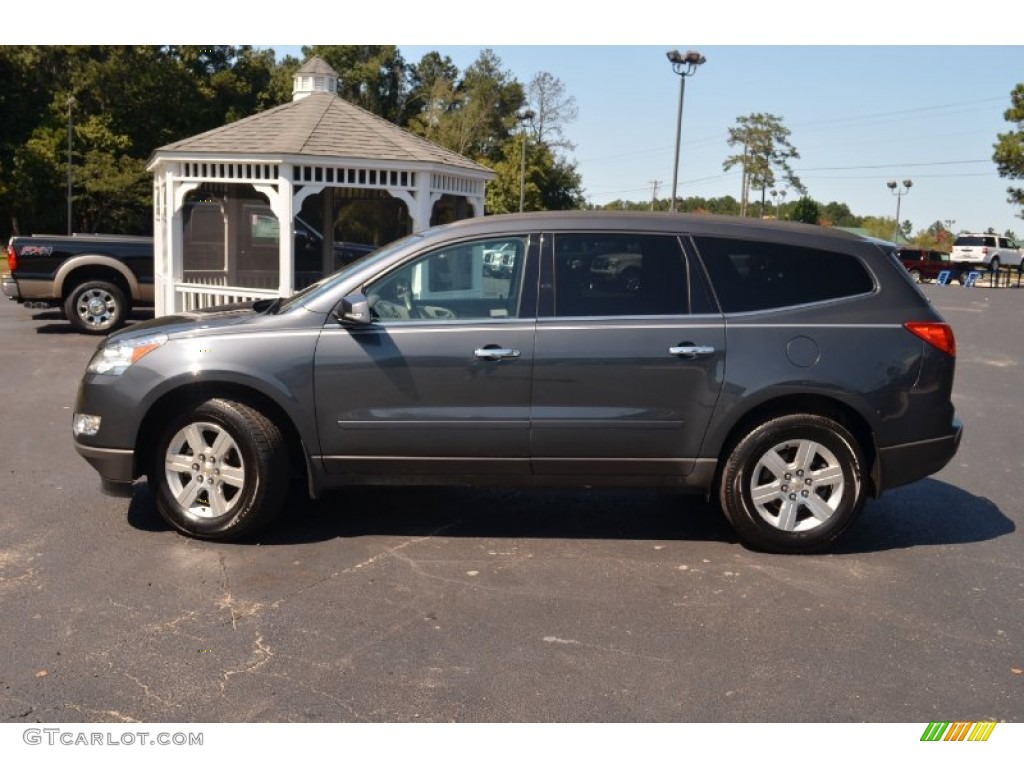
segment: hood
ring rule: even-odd
[[[185,335],[210,330],[217,330],[246,324],[268,316],[256,311],[253,307],[253,302],[247,302],[178,313],[148,320],[133,324],[109,336],[101,345],[117,341],[132,339],[156,333],[163,333],[169,336]]]

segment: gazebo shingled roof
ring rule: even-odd
[[[460,155],[413,134],[374,114],[332,94],[319,92],[235,122],[159,148],[160,153],[210,153],[221,155],[281,154],[368,158],[404,162],[442,163],[454,167],[490,173],[488,169]]]

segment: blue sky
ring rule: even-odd
[[[1004,10],[999,0],[976,0],[951,12],[926,3],[867,0],[841,8],[828,8],[817,0],[780,0],[770,3],[735,0],[708,8],[667,0],[602,5],[528,0],[511,3],[440,4],[409,0],[368,3],[310,0],[290,5],[266,0],[202,5],[202,23],[182,9],[160,17],[139,17],[135,0],[51,0],[43,13],[27,3],[7,8],[0,43],[247,43],[298,56],[300,44],[393,43],[413,63],[429,50],[439,50],[464,70],[486,46],[496,51],[506,69],[525,84],[536,72],[547,71],[561,79],[579,107],[579,118],[566,128],[588,200],[599,204],[618,199],[650,199],[653,181],[660,182],[659,197],[670,194],[679,81],[665,58],[666,50],[696,48],[708,61],[687,83],[678,193],[708,197],[741,194],[738,171],[722,172],[728,130],[739,116],[764,111],[781,116],[801,157],[793,166],[815,200],[846,202],[857,215],[896,215],[896,199],[886,186],[886,180],[911,178],[914,187],[901,200],[900,218],[920,230],[937,220],[954,220],[954,229],[1012,229],[1024,239],[1024,222],[1006,201],[1007,180],[999,177],[991,160],[996,135],[1013,127],[1003,119],[1014,86],[1024,81],[1024,46],[1020,46],[1020,13]],[[138,19],[112,26],[104,18]]]
[[[855,214],[895,216],[897,200],[885,184],[890,179],[912,179],[913,186],[900,202],[900,218],[920,230],[937,220],[955,220],[954,229],[1012,229],[1024,237],[1024,223],[1005,199],[1009,180],[999,177],[991,158],[996,135],[1013,127],[1003,119],[1013,87],[1024,80],[1024,47],[872,46],[776,46],[700,45],[686,41],[673,45],[611,46],[399,45],[405,59],[415,63],[429,50],[437,50],[463,69],[474,61],[483,47],[492,47],[508,71],[525,84],[536,72],[547,71],[561,79],[579,107],[579,118],[566,128],[588,199],[600,205],[617,199],[650,200],[653,181],[660,181],[659,196],[667,198],[671,187],[679,82],[664,54],[672,47],[697,48],[708,60],[686,84],[679,178],[680,195],[740,197],[740,171],[723,172],[723,160],[734,151],[727,144],[728,129],[742,115],[763,111],[781,116],[801,157],[792,165],[812,197],[820,202],[845,201]],[[272,46],[278,54],[300,52],[286,46]]]

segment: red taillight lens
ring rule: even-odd
[[[981,252],[983,256],[987,256],[989,252],[989,251],[988,247],[982,247]]]
[[[13,273],[17,268],[17,255],[12,244],[8,244],[7,251],[7,261],[8,271]]]
[[[956,347],[954,334],[950,326],[944,323],[922,322],[909,322],[904,324],[905,328],[916,336],[952,357],[956,356]]]

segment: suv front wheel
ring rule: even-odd
[[[843,426],[828,418],[809,414],[793,414],[772,419],[760,425],[739,441],[727,457],[721,476],[720,499],[723,512],[746,545],[765,551],[783,553],[805,553],[821,550],[837,539],[854,521],[865,502],[862,479],[863,459],[857,441]]]
[[[174,527],[197,538],[212,540],[231,540],[253,533],[270,521],[283,505],[290,477],[288,451],[280,429],[261,413],[244,404],[224,399],[212,399],[171,421],[158,443],[149,477],[160,515]]]

